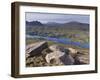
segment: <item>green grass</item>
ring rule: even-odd
[[[86,34],[90,32],[89,31],[79,30],[75,30],[65,29],[61,28],[63,29],[58,28],[57,30],[55,29],[42,30],[38,29],[40,30],[37,29],[36,31],[40,34],[43,33],[45,33],[43,34],[48,33],[48,35],[49,37],[56,36],[60,38],[69,38],[73,41],[75,41],[83,43],[89,43],[89,34]],[[74,35],[80,35],[78,37]],[[34,33],[34,30],[33,31]],[[32,32],[32,31],[31,30],[31,32]]]
[[[34,43],[41,41],[42,40],[36,39],[27,38],[26,41],[26,45]]]

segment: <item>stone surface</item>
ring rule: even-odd
[[[36,55],[40,53],[45,49],[49,46],[48,45],[46,41],[42,41],[44,42],[39,42],[26,46],[26,54],[30,54],[30,56],[32,56]]]
[[[76,57],[74,56],[76,55],[78,51],[76,49],[72,48],[68,48],[69,52],[69,53],[72,57]]]
[[[65,65],[73,65],[75,61],[73,57],[70,55],[65,55],[61,57],[60,58],[61,62]]]
[[[50,60],[53,59],[57,60],[62,56],[66,53],[64,53],[59,51],[56,51],[52,52],[46,55],[45,60],[46,58],[47,63],[50,63]]]
[[[53,51],[59,50],[59,47],[56,45],[52,45],[48,48]]]
[[[45,58],[47,63],[50,63],[52,61],[50,60],[55,60],[55,64],[60,64],[58,65],[62,64],[66,65],[70,65],[74,64],[74,58],[69,54],[69,50],[62,48],[56,45],[53,45],[48,48],[50,49],[54,52],[52,52],[48,54],[47,54]]]
[[[89,64],[89,55],[87,54],[83,55],[82,53],[81,55],[77,55],[75,58],[75,63],[78,64]]]
[[[48,47],[48,43],[45,41],[36,43],[26,46],[26,64],[28,67],[32,67],[33,65],[33,67],[48,66],[52,66],[67,65],[76,65],[85,64],[89,64],[89,53],[83,50],[84,51],[76,49],[69,47],[71,48],[65,48],[61,46],[58,46],[57,44],[49,46]],[[41,55],[38,55],[39,54]]]

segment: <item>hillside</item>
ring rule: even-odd
[[[50,22],[44,24],[38,21],[34,21],[30,22],[26,21],[26,24],[27,28],[30,27],[38,27],[36,26],[40,27],[44,27],[48,29],[49,28],[61,28],[68,29],[72,29],[85,30],[89,30],[89,24],[86,23],[82,23],[74,21],[68,22],[66,23],[62,23]]]

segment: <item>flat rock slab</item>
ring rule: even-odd
[[[45,49],[48,48],[48,45],[46,41],[42,41],[44,42],[39,42],[32,44],[26,46],[26,54],[30,54],[30,57],[32,55],[33,56],[42,52],[44,48]]]

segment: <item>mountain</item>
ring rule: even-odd
[[[64,23],[64,25],[74,25],[74,26],[78,25],[82,26],[82,25],[86,26],[84,25],[90,25],[87,23],[82,23],[75,21],[70,21],[72,22]]]
[[[85,23],[75,22],[77,21],[73,21],[71,22],[65,23],[62,25],[70,29],[78,29],[85,30],[89,30],[89,24]]]
[[[54,29],[57,28],[55,29],[60,28],[68,29],[73,30],[71,29],[75,30],[77,29],[78,30],[89,30],[89,24],[85,23],[81,23],[76,21],[74,21],[63,23],[49,22],[44,24],[38,21],[34,21],[30,22],[26,21],[26,24],[27,28],[31,28],[31,29],[36,27],[37,28],[41,28],[39,29],[43,28],[52,29],[50,28]]]
[[[46,23],[45,25],[49,27],[61,27],[67,29],[74,29],[85,30],[89,30],[89,24],[85,23],[81,23],[76,21],[72,21],[70,22],[62,23],[50,22]]]
[[[26,26],[43,26],[43,24],[42,23],[38,21],[34,21],[30,22],[26,21]]]

